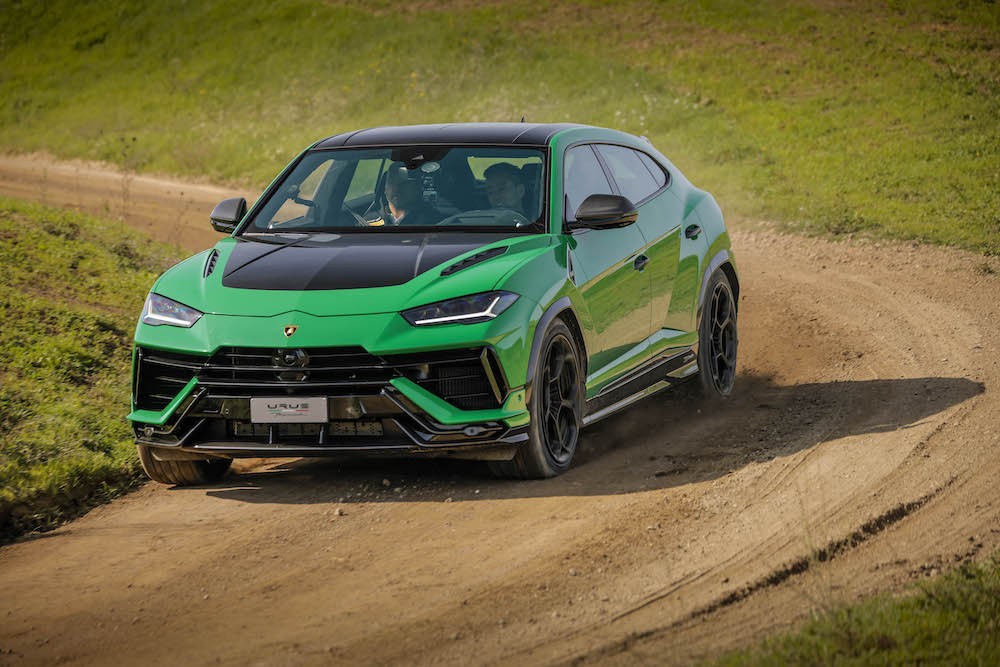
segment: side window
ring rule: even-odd
[[[606,162],[617,185],[622,195],[628,198],[632,203],[637,203],[645,199],[655,192],[660,187],[636,151],[625,147],[612,145],[596,145],[597,149]]]
[[[566,220],[575,220],[575,212],[587,197],[594,194],[613,194],[610,184],[591,146],[585,145],[572,148],[566,153],[564,175],[564,188],[566,203]]]
[[[667,183],[667,175],[664,169],[655,160],[645,153],[638,152],[638,154],[653,176],[658,188],[662,188]]]

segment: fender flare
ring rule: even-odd
[[[722,249],[714,255],[708,264],[703,274],[701,286],[699,294],[698,305],[699,316],[702,307],[708,282],[712,275],[721,265],[729,260],[730,254],[727,249]]]
[[[709,262],[703,274],[699,295],[696,316],[696,331],[700,332],[703,306],[704,299],[708,283],[715,271],[730,260],[730,252],[726,249],[720,249],[712,258]]]
[[[572,303],[569,296],[563,296],[548,306],[536,325],[529,355],[525,387],[525,406],[529,405],[531,401],[533,380],[544,335],[548,327],[555,318],[566,310],[572,310]]]

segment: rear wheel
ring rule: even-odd
[[[569,468],[577,447],[582,421],[584,389],[579,351],[570,330],[561,319],[555,319],[546,331],[533,379],[529,408],[531,419],[529,430],[529,441],[520,446],[511,461],[489,462],[490,469],[498,477],[527,479],[552,477],[561,474]]]
[[[699,333],[699,346],[698,355],[699,377],[698,386],[703,397],[708,399],[723,400],[731,395],[735,381],[738,342],[737,319],[737,308],[732,288],[727,276],[721,271],[716,271],[711,277],[707,286]]]
[[[155,458],[149,446],[138,444],[137,447],[140,461],[147,476],[154,481],[182,486],[207,484],[215,482],[221,479],[232,465],[232,459],[222,458],[216,458],[205,460],[159,460]]]

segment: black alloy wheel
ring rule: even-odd
[[[711,301],[712,327],[709,343],[712,362],[711,369],[713,383],[720,394],[727,394],[731,391],[735,378],[737,340],[736,335],[736,311],[731,289],[727,280],[716,284]]]
[[[729,280],[723,272],[717,271],[710,279],[706,291],[706,298],[703,306],[699,340],[698,363],[700,371],[700,388],[702,396],[712,399],[725,399],[732,393],[736,377],[737,353],[738,347],[737,306]]]
[[[579,374],[574,352],[566,338],[558,336],[551,341],[544,364],[540,388],[541,396],[541,414],[544,421],[542,432],[546,447],[555,462],[560,465],[567,465],[574,454],[579,433],[580,415],[580,387]]]
[[[538,352],[538,358],[531,373],[531,387],[528,399],[530,420],[528,441],[519,445],[512,459],[505,461],[491,461],[488,466],[495,476],[506,478],[535,479],[554,477],[569,469],[576,450],[581,430],[584,405],[583,363],[574,336],[564,321],[556,317],[545,331]]]

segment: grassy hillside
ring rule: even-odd
[[[752,649],[735,652],[720,659],[719,665],[1000,665],[1000,554],[994,554],[992,558],[982,564],[967,564],[938,578],[924,583],[900,596],[881,596],[856,605],[839,608],[816,619],[797,632],[771,639]]]
[[[111,161],[131,169],[163,171],[261,186],[301,147],[322,135],[379,124],[459,120],[574,120],[646,134],[697,183],[714,192],[730,216],[781,221],[793,227],[835,233],[871,232],[1000,253],[1000,5],[992,2],[797,2],[747,3],[737,0],[702,2],[569,3],[425,1],[411,3],[232,0],[164,3],[112,0],[90,3],[55,0],[46,3],[10,2],[0,16],[0,147]]]
[[[129,408],[129,377],[132,333],[142,302],[156,275],[169,265],[174,252],[116,224],[57,209],[42,208],[0,198],[0,263],[5,277],[0,282],[0,466],[0,539],[48,525],[134,484],[141,475],[125,416]]]

